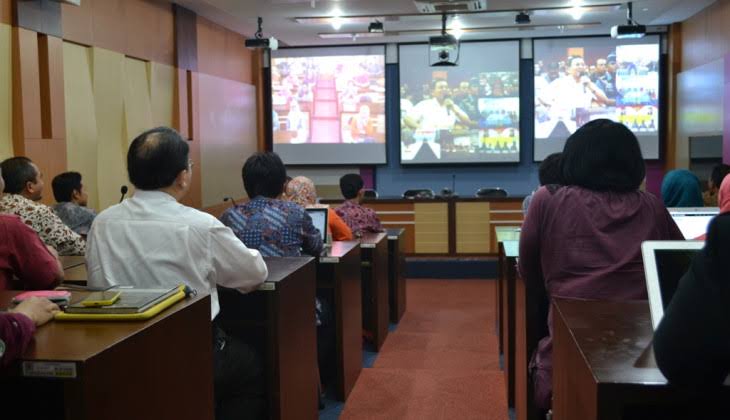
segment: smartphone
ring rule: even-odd
[[[90,293],[86,298],[81,301],[81,305],[89,307],[100,306],[109,306],[115,303],[120,297],[122,291],[116,290],[110,290],[108,291],[99,291]]]

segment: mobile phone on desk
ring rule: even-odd
[[[90,293],[86,298],[81,301],[81,304],[86,307],[94,307],[109,306],[114,304],[120,297],[122,291],[116,290],[109,290],[107,291],[98,291]]]

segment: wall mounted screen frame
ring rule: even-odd
[[[273,151],[279,154],[286,165],[340,165],[383,164],[387,163],[385,107],[385,45],[364,45],[360,46],[342,46],[287,48],[271,52],[271,135]]]

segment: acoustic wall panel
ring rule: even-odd
[[[200,134],[202,186],[202,207],[209,207],[221,203],[225,196],[240,197],[244,195],[242,181],[240,176],[243,163],[249,156],[257,151],[256,136],[256,112],[255,87],[251,85],[200,73],[198,89],[193,93],[198,95]]]
[[[6,24],[0,23],[0,160],[13,156],[12,129],[12,76],[11,43],[12,37],[11,26]]]
[[[460,254],[463,253],[490,253],[490,203],[486,202],[462,202],[456,204],[456,252]]]
[[[152,128],[152,109],[150,97],[150,85],[148,67],[148,63],[143,61],[126,57],[124,67],[126,79],[124,97],[124,111],[127,146],[130,144],[132,139],[148,129]]]
[[[420,254],[444,254],[449,252],[448,203],[417,203],[414,205],[415,217],[415,253]]]
[[[173,66],[151,62],[151,74],[150,93],[152,112],[152,126],[164,126],[173,127],[174,123],[174,99],[176,80],[176,70]]]

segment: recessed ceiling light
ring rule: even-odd
[[[341,17],[341,13],[339,9],[334,9],[332,12],[332,18],[330,19],[330,23],[334,30],[338,30],[342,27],[343,21]]]
[[[458,40],[462,37],[463,33],[464,33],[462,24],[458,16],[458,15],[453,18],[450,26],[450,30],[448,32],[452,35]]]

